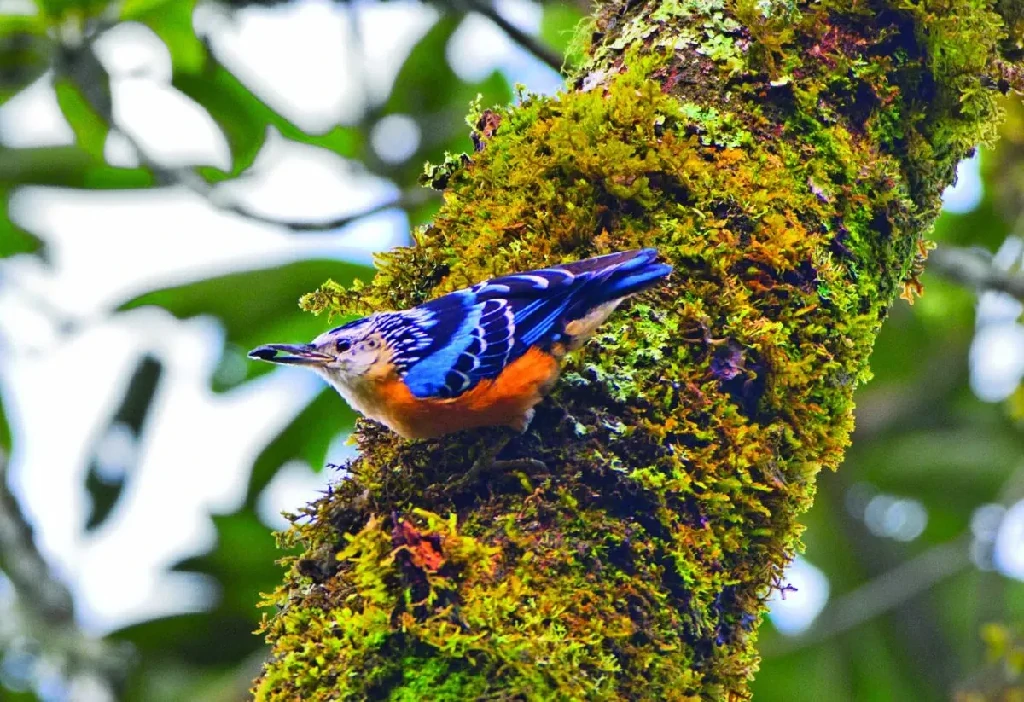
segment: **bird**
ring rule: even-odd
[[[272,363],[301,366],[317,372],[357,411],[408,439],[429,439],[468,429],[501,425],[525,433],[535,413],[534,407],[553,389],[565,354],[580,348],[623,300],[656,284],[671,274],[672,266],[659,261],[657,249],[647,248],[619,252],[485,280],[406,310],[382,312],[351,321],[321,334],[307,344],[266,344],[248,352],[251,358]]]

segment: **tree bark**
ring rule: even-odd
[[[347,292],[330,283],[303,301],[313,312],[354,313],[404,308],[492,276],[634,247],[656,246],[676,268],[668,283],[624,305],[586,348],[570,359],[555,393],[540,406],[530,431],[510,442],[500,457],[537,459],[547,467],[539,473],[492,474],[467,487],[453,483],[503,432],[497,428],[426,441],[404,441],[369,421],[357,427],[360,456],[347,467],[353,476],[308,509],[281,541],[298,549],[280,589],[266,600],[280,609],[263,624],[273,653],[254,689],[258,699],[532,700],[745,698],[758,661],[754,643],[766,600],[799,546],[799,515],[811,505],[818,471],[839,466],[852,428],[853,391],[869,377],[868,357],[881,323],[896,295],[913,296],[926,249],[922,242],[960,159],[995,133],[999,96],[1018,74],[1020,7],[967,0],[837,2],[616,0],[598,5],[569,91],[552,98],[522,95],[517,106],[474,114],[476,152],[428,170],[426,181],[444,191],[444,204],[432,225],[417,233],[415,246],[384,254],[373,282]]]

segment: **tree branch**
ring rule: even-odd
[[[209,183],[193,167],[172,167],[161,163],[151,155],[133,135],[117,122],[108,90],[109,76],[93,52],[92,41],[100,34],[97,32],[78,46],[65,46],[55,66],[56,72],[72,81],[95,112],[108,126],[110,130],[119,133],[134,151],[141,165],[150,171],[159,185],[183,188],[204,199],[218,210],[234,214],[259,223],[282,227],[299,232],[331,232],[363,218],[394,208],[407,209],[424,204],[438,196],[425,188],[412,190],[358,213],[319,221],[291,221],[260,214],[239,202],[225,199],[220,188]]]
[[[894,609],[972,565],[970,550],[975,538],[973,531],[969,529],[954,538],[930,548],[914,557],[895,566],[832,602],[817,619],[813,628],[802,634],[763,651],[766,656],[783,656],[817,644],[851,630]],[[1024,465],[1011,472],[999,489],[995,502],[1009,508],[1024,496]]]
[[[510,22],[498,12],[489,0],[458,0],[460,4],[492,21],[514,42],[523,48],[540,61],[561,74],[564,59],[560,54],[534,37],[527,34]]]
[[[887,571],[834,601],[819,615],[817,624],[805,634],[786,639],[780,644],[761,650],[766,657],[780,657],[817,644],[851,630],[884,614],[970,566],[969,548],[971,540],[970,534],[963,534],[951,540],[935,546]]]
[[[274,650],[254,691],[259,700],[408,697],[745,698],[757,658],[751,629],[798,544],[798,518],[813,501],[817,476],[840,463],[852,425],[853,390],[864,378],[876,333],[930,222],[957,162],[998,117],[976,67],[936,60],[968,42],[978,46],[971,60],[994,54],[1001,20],[988,9],[957,3],[972,19],[954,24],[922,9],[866,14],[836,7],[827,14],[792,5],[768,16],[749,8],[616,0],[597,4],[591,43],[578,69],[601,83],[489,112],[490,135],[462,177],[449,180],[441,210],[412,247],[391,250],[367,285],[331,296],[325,309],[401,309],[497,274],[637,247],[655,247],[676,270],[667,282],[616,314],[538,409],[529,431],[509,442],[499,460],[536,459],[550,468],[547,475],[498,476],[467,485],[458,479],[499,435],[497,430],[466,432],[436,441],[404,441],[369,421],[356,428],[359,456],[344,467],[351,476],[306,512],[312,517],[286,534],[284,545],[303,547],[271,601],[280,607],[262,628]],[[915,49],[905,65],[880,61],[854,79],[856,91],[900,90],[904,103],[871,103],[869,119],[896,120],[900,131],[863,130],[864,112],[825,87],[848,78],[848,63],[884,56],[894,35]],[[905,80],[908,70],[930,74],[948,99],[930,100]],[[952,133],[920,128],[954,114],[972,115]],[[922,144],[908,160],[893,155],[896,140]],[[825,138],[843,149],[815,148]]]
[[[928,255],[928,270],[947,279],[970,287],[979,291],[988,290],[1006,293],[1024,302],[1024,272],[1017,270],[1007,270],[996,265],[991,254],[980,249],[939,246]]]
[[[73,596],[65,584],[55,577],[36,546],[30,524],[9,488],[7,455],[0,450],[0,569],[10,581],[16,598],[9,621],[15,621],[13,629],[19,636],[33,639],[43,651],[57,660],[69,677],[87,677],[107,690],[111,700],[131,660],[128,645],[117,645],[85,635],[75,624]]]

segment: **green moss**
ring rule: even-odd
[[[843,3],[723,2],[602,3],[590,29],[589,57],[573,77],[577,89],[550,99],[524,95],[515,107],[471,114],[482,150],[427,171],[431,184],[444,188],[444,204],[433,223],[416,234],[416,246],[382,254],[374,281],[347,291],[331,283],[302,301],[310,311],[345,315],[404,308],[487,277],[626,248],[655,245],[677,270],[666,284],[623,306],[586,348],[569,359],[561,382],[526,434],[511,441],[504,456],[540,459],[548,469],[538,474],[495,475],[465,489],[451,484],[502,431],[485,430],[428,441],[403,441],[368,421],[359,427],[360,456],[348,466],[354,477],[307,511],[308,518],[284,537],[306,549],[270,602],[280,609],[263,627],[275,653],[256,689],[258,699],[742,699],[757,664],[754,635],[768,595],[799,546],[799,516],[812,502],[817,471],[839,466],[852,426],[852,392],[870,376],[867,357],[888,307],[913,276],[925,234],[958,160],[991,130],[998,114],[986,76],[997,57],[999,17],[974,0],[865,5],[858,15]]]

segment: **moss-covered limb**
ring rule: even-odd
[[[869,375],[867,359],[882,318],[898,293],[912,293],[924,235],[959,159],[994,132],[999,75],[1019,41],[1004,34],[999,14],[981,0],[791,4],[771,1],[624,2],[599,5],[573,89],[555,98],[523,96],[516,107],[474,114],[479,151],[430,171],[428,181],[444,189],[444,207],[411,247],[381,255],[376,279],[352,291],[329,286],[304,300],[309,309],[342,313],[402,308],[493,275],[631,247],[656,245],[677,270],[667,283],[623,307],[568,367],[554,395],[541,405],[530,432],[511,441],[503,457],[528,456],[545,462],[546,474],[493,476],[469,490],[451,487],[500,429],[409,443],[368,422],[357,431],[362,455],[348,467],[354,477],[318,503],[284,538],[305,549],[270,602],[281,607],[264,625],[274,653],[255,689],[259,699],[742,699],[757,662],[753,639],[766,597],[799,545],[798,517],[811,503],[817,471],[839,465],[852,425],[852,392]]]

